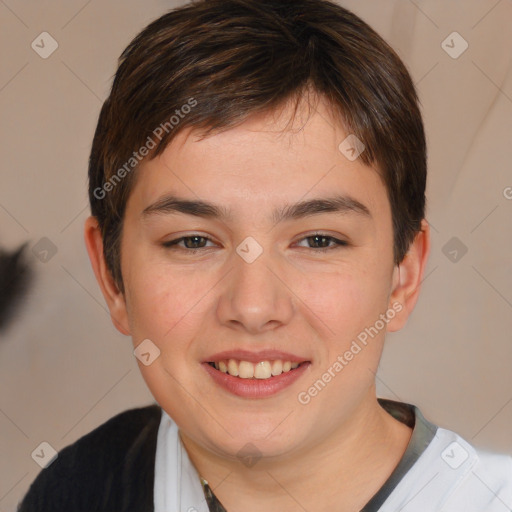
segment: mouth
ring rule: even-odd
[[[224,359],[217,361],[209,361],[208,365],[225,374],[242,379],[253,379],[264,380],[276,378],[285,373],[292,372],[299,368],[302,365],[309,363],[309,361],[298,362],[294,362],[287,360],[275,359],[277,360],[264,360],[254,363],[250,361],[233,359]]]
[[[215,384],[221,389],[232,395],[248,399],[258,399],[269,398],[292,386],[297,381],[307,372],[312,363],[310,360],[301,360],[295,355],[274,351],[263,351],[256,354],[245,351],[237,351],[210,356],[211,359],[203,362],[202,366]]]

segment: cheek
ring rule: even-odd
[[[189,271],[177,272],[175,268],[171,270],[164,264],[147,260],[136,266],[136,270],[131,272],[128,287],[130,291],[130,314],[133,327],[132,331],[135,343],[139,339],[149,338],[158,345],[164,347],[171,339],[175,341],[177,332],[184,336],[197,323],[197,317],[204,313],[204,308],[207,303],[204,280],[200,280]]]
[[[318,353],[318,363],[302,391],[302,398],[310,399],[314,409],[324,416],[325,422],[329,422],[328,415],[335,422],[339,421],[337,410],[340,403],[345,403],[348,411],[357,405],[374,381],[382,350],[385,330],[379,316],[387,311],[387,281],[377,268],[366,265],[357,268],[353,266],[349,269],[309,279],[303,293],[310,298],[304,311],[315,324],[315,332],[323,329],[326,334],[322,341],[323,350]],[[317,394],[323,398],[316,399]],[[327,324],[328,330],[322,324]]]
[[[346,343],[355,337],[366,327],[373,324],[380,314],[384,312],[387,306],[388,284],[386,279],[378,269],[367,266],[342,266],[334,272],[312,274],[302,273],[293,280],[297,285],[297,296],[304,301],[303,314],[318,325],[324,323],[323,330],[327,337],[337,342]]]

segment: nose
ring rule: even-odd
[[[237,254],[233,255],[233,267],[226,277],[217,308],[218,319],[224,325],[252,334],[256,334],[268,331],[289,323],[293,317],[294,311],[293,294],[288,287],[284,273],[280,271],[276,261],[272,262],[270,257],[266,251],[254,261],[249,263]]]

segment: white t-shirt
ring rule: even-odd
[[[396,418],[414,428],[408,447],[400,462],[388,480],[361,512],[509,512],[512,508],[512,457],[476,449],[455,433],[436,426],[426,420],[415,406],[378,398],[380,405]],[[178,427],[164,410],[158,432],[155,465],[154,503],[156,512],[209,512],[206,494],[217,504],[216,510],[224,510],[207,484],[199,475],[191,462],[179,436]]]

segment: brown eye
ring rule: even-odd
[[[318,233],[303,238],[300,242],[306,241],[308,244],[307,248],[313,249],[324,250],[328,250],[340,248],[340,246],[346,246],[349,244],[345,241],[341,240],[326,234]]]
[[[168,248],[173,247],[177,247],[184,250],[190,250],[190,252],[199,249],[206,248],[206,243],[211,240],[206,237],[198,235],[193,235],[191,236],[181,237],[177,239],[165,242],[161,245]],[[182,243],[183,241],[183,245],[178,245]]]

